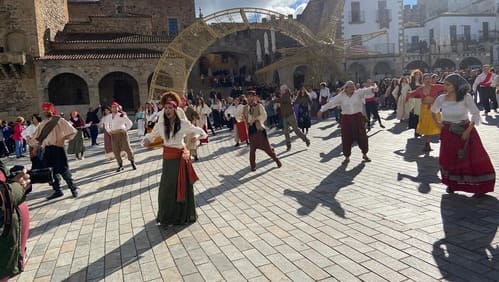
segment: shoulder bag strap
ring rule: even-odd
[[[59,116],[54,116],[42,129],[40,134],[36,139],[40,144],[44,141],[50,132],[54,129],[58,122],[60,118]]]

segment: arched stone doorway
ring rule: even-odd
[[[373,70],[374,79],[378,80],[384,78],[384,77],[388,77],[393,75],[393,71],[391,68],[389,63],[384,61],[376,63],[376,64]]]
[[[328,50],[334,48],[331,42],[318,37],[306,26],[297,20],[291,19],[284,15],[270,10],[257,8],[235,8],[214,13],[202,18],[187,28],[168,45],[162,57],[159,61],[154,73],[151,84],[151,90],[149,94],[149,99],[157,99],[161,93],[167,90],[173,90],[185,95],[187,85],[187,81],[193,67],[206,49],[220,39],[230,34],[245,30],[274,30],[283,34],[293,39],[301,45],[305,47],[322,47],[327,44]],[[172,87],[165,85],[160,82],[163,76],[171,76],[173,83]],[[342,5],[336,5],[333,14],[338,10],[342,10]],[[332,26],[330,30],[336,30],[336,26]],[[324,50],[320,48],[315,48],[318,50]]]
[[[101,79],[99,83],[99,95],[101,104],[108,105],[114,101],[118,102],[122,106],[124,111],[135,111],[138,107],[140,103],[139,96],[139,90],[137,81],[130,75],[126,73],[122,72],[113,72],[108,74]]]
[[[298,66],[295,70],[293,74],[293,77],[294,89],[301,89],[304,85],[306,75],[307,71],[307,66]]]
[[[356,82],[364,81],[368,79],[368,75],[366,69],[362,64],[355,62],[350,65],[348,69],[348,75],[347,79]]]
[[[438,69],[442,70],[453,71],[456,69],[456,65],[452,60],[443,58],[444,59],[438,59],[433,66],[433,69]]]
[[[482,66],[482,62],[478,59],[474,57],[468,57],[466,58],[465,58],[460,62],[459,67],[461,69],[477,69],[481,67]]]
[[[411,71],[417,69],[421,70],[423,72],[429,72],[429,68],[428,64],[423,61],[419,60],[415,60],[417,61],[412,61],[406,65],[405,69]]]
[[[48,91],[49,101],[55,105],[82,105],[89,104],[89,92],[87,83],[79,76],[75,74],[71,73],[63,73],[58,75],[51,79],[48,85]]]

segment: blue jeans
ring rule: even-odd
[[[23,140],[14,140],[15,146],[15,148],[16,156],[19,157],[23,155]]]

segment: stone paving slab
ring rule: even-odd
[[[312,144],[308,149],[301,140],[294,138],[291,152],[286,152],[282,132],[269,130],[270,139],[284,166],[279,169],[261,152],[257,152],[257,171],[250,172],[247,146],[235,148],[227,131],[221,131],[215,136],[210,136],[210,143],[199,148],[200,161],[194,164],[200,179],[195,185],[199,219],[195,224],[166,229],[156,225],[157,193],[161,169],[161,152],[142,149],[135,132],[131,133],[138,169],[134,172],[125,160],[125,171],[115,173],[116,163],[104,158],[102,146],[88,147],[86,159],[79,161],[70,155],[70,166],[81,195],[75,201],[65,189],[65,197],[52,201],[45,200],[51,189],[46,185],[36,185],[28,198],[32,217],[28,251],[29,259],[26,271],[16,281],[297,281],[499,281],[499,210],[498,191],[482,198],[473,198],[466,194],[447,195],[438,177],[438,140],[434,140],[432,152],[427,156],[422,155],[423,140],[413,138],[413,133],[386,112],[382,112],[387,128],[374,127],[369,134],[371,163],[362,163],[359,148],[353,148],[350,164],[342,166],[340,131],[335,121],[329,120],[314,124],[309,134]],[[497,138],[499,115],[493,114],[478,129],[495,166],[499,169],[499,145]],[[27,160],[7,159],[8,166]]]

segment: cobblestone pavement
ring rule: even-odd
[[[127,281],[244,281],[290,280],[299,281],[437,281],[499,281],[499,236],[496,231],[499,224],[498,191],[482,198],[474,198],[464,194],[447,195],[438,178],[438,139],[432,144],[433,150],[429,156],[422,155],[423,140],[413,138],[413,132],[382,111],[387,129],[381,129],[377,124],[369,134],[371,163],[362,163],[360,150],[354,147],[350,164],[342,166],[340,132],[335,121],[329,120],[314,124],[309,134],[312,144],[308,149],[300,139],[295,139],[290,152],[285,152],[284,135],[269,130],[270,139],[283,163],[279,170],[262,152],[257,152],[257,171],[250,172],[247,146],[235,147],[225,130],[210,138],[210,143],[199,148],[200,161],[194,164],[200,178],[195,187],[199,218],[195,224],[165,230],[154,223],[157,206],[157,191],[161,168],[161,151],[149,151],[140,147],[134,132],[132,139],[139,168],[134,172],[126,161],[125,172],[115,173],[116,163],[104,159],[102,146],[88,148],[86,160],[78,161],[70,155],[70,165],[81,195],[75,201],[65,188],[65,197],[51,201],[44,200],[51,190],[48,185],[35,185],[34,190],[28,197],[32,215],[27,268],[17,281],[82,281],[86,280]],[[487,123],[478,128],[495,166],[499,169],[499,145],[497,138],[499,114],[487,117]]]

